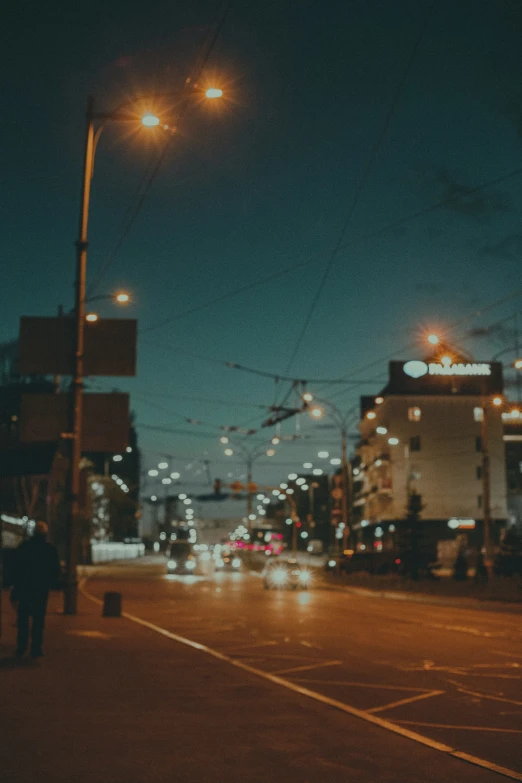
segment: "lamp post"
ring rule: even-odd
[[[233,456],[235,447],[238,449],[245,462],[246,468],[247,511],[248,529],[250,537],[252,533],[252,522],[251,517],[253,513],[252,509],[253,505],[252,501],[253,495],[257,489],[253,483],[253,463],[259,458],[263,456],[274,456],[275,449],[268,448],[264,445],[259,445],[249,449],[241,442],[236,441],[232,445],[228,445],[224,452],[226,456]],[[221,436],[221,442],[225,444],[229,444],[229,438],[226,436]]]
[[[316,398],[313,405],[309,409],[313,418],[318,419],[324,415],[323,406],[340,431],[341,439],[341,486],[342,490],[341,507],[341,521],[343,525],[343,549],[346,548],[348,537],[350,533],[352,521],[352,484],[353,480],[351,468],[348,460],[347,451],[348,425],[356,408],[350,408],[345,414],[334,404],[327,400]],[[314,397],[308,392],[302,397],[307,407]]]
[[[80,467],[82,448],[82,426],[84,351],[88,234],[88,225],[91,182],[93,174],[96,148],[99,137],[106,124],[110,122],[136,122],[137,118],[128,108],[138,101],[127,102],[121,105],[113,112],[96,112],[93,98],[89,96],[87,104],[81,197],[78,233],[76,244],[75,323],[75,352],[68,433],[67,437],[71,441],[69,479],[69,511],[67,521],[66,585],[64,591],[64,614],[76,615],[77,603],[77,556],[80,516]],[[141,121],[144,127],[152,128],[160,124],[160,119],[150,112],[143,116]],[[206,93],[206,98],[219,98],[223,94],[217,88],[210,88]],[[99,123],[96,129],[95,122]]]

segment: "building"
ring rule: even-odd
[[[515,525],[522,531],[522,405],[518,404],[511,411],[503,413],[504,429],[504,437],[506,461],[507,495],[508,516],[510,524]]]
[[[490,460],[490,507],[494,539],[507,518],[506,495],[506,474],[501,407],[493,404],[493,397],[502,393],[502,365],[498,363],[475,363],[454,355],[420,361],[391,361],[389,367],[389,382],[376,397],[361,397],[360,440],[353,469],[354,507],[354,536],[357,547],[382,549],[393,545],[393,536],[406,516],[412,496],[420,506],[423,531],[434,541],[454,540],[465,531],[471,546],[481,545],[483,535],[483,453],[482,432],[483,403],[487,400],[487,438]]]

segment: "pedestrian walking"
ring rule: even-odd
[[[58,586],[60,579],[60,564],[56,548],[47,541],[48,528],[45,522],[37,521],[32,537],[21,544],[16,551],[13,577],[12,600],[17,604],[17,639],[16,656],[20,658],[26,653],[31,635],[30,657],[37,658],[43,656],[42,645],[45,619],[49,590]],[[28,625],[32,620],[30,632]]]

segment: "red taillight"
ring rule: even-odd
[[[400,558],[396,558],[398,559],[395,559],[395,564],[397,564],[397,565],[401,563],[401,559]]]

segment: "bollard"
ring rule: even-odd
[[[104,617],[121,617],[121,594],[117,592],[107,592],[104,594],[103,607],[103,611],[102,613]]]

